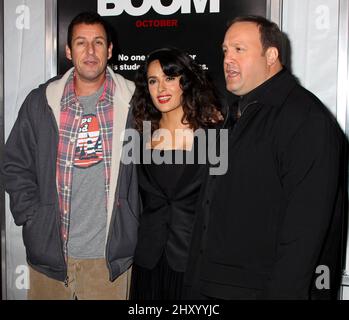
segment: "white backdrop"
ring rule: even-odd
[[[34,88],[44,81],[45,75],[45,0],[29,0],[25,1],[13,0],[4,0],[4,7],[4,85],[5,139],[7,138],[15,120],[19,109],[27,94]],[[27,269],[24,248],[22,240],[22,228],[17,227],[14,223],[8,207],[8,198],[6,198],[6,257],[7,299],[26,299],[26,293],[28,286]]]
[[[283,0],[283,22],[282,26],[283,30],[289,37],[291,41],[292,51],[292,68],[294,73],[305,87],[318,96],[331,111],[337,119],[343,130],[349,138],[349,128],[348,91],[349,87],[348,68],[348,35],[349,25],[348,21],[349,11],[348,0]],[[343,287],[342,296],[342,300],[349,300],[349,287]],[[348,255],[346,265],[348,270],[349,266]]]
[[[289,37],[291,41],[292,51],[291,62],[292,60],[292,70],[304,86],[318,96],[327,107],[336,115],[337,87],[338,44],[338,32],[339,0],[283,0],[283,20],[282,29]]]

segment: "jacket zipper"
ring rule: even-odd
[[[105,250],[106,264],[109,271],[109,277],[111,282],[112,280],[112,269],[111,265],[109,261],[109,257],[108,252],[109,254],[109,249],[111,238],[111,230],[113,223],[114,225],[113,220],[116,219],[115,214],[116,216],[116,211],[115,204],[117,208],[118,199],[118,195],[116,195],[114,203],[112,210],[112,214],[111,216],[109,228],[107,231],[107,238]],[[115,212],[114,214],[114,210],[115,208]]]
[[[124,167],[123,163],[121,165],[121,160],[123,156],[121,153],[119,172],[118,171],[118,176],[116,182],[116,187],[114,201],[111,214],[109,227],[107,231],[106,243],[105,250],[105,257],[107,268],[108,268],[110,281],[112,281],[112,267],[110,262],[108,252],[109,254],[110,243],[112,235],[111,231],[113,227],[114,223],[115,218],[116,220],[117,209],[119,205],[119,178],[121,179],[123,173]],[[125,128],[127,128],[132,127],[129,125],[130,117],[130,113],[129,112],[126,121]],[[107,209],[108,211],[108,206]]]
[[[250,106],[254,104],[256,104],[259,102],[256,100],[254,101],[253,101],[249,103],[245,106],[243,113],[242,111],[241,113],[240,120],[241,118],[248,108]]]
[[[256,101],[251,102],[246,105],[243,112],[242,112],[240,116],[236,122],[233,128],[233,131],[235,131],[238,129],[235,129],[241,126],[241,122],[244,121],[248,114],[248,112],[246,116],[246,111],[251,105],[258,104],[258,103],[257,99]]]
[[[65,257],[63,249],[63,245],[61,235],[60,224],[57,225],[59,237],[61,245],[61,256],[65,265],[66,269],[66,277],[64,281],[64,286],[67,287],[69,286],[69,278],[67,274],[68,272],[68,266]],[[58,125],[55,118],[52,108],[47,104],[48,107],[51,114],[52,121],[56,132],[56,137],[58,137],[57,141],[58,139],[59,141],[59,130]],[[61,218],[60,215],[59,204],[58,189],[56,195],[56,199],[58,206],[58,220],[59,222]],[[58,146],[58,140],[57,142],[57,148]],[[56,153],[56,157],[57,159],[57,155]]]

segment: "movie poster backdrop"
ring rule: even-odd
[[[113,69],[127,78],[133,80],[135,72],[144,59],[146,54],[158,48],[170,46],[180,48],[192,55],[203,68],[207,70],[214,80],[221,93],[225,94],[222,64],[222,52],[221,47],[227,22],[239,14],[255,14],[265,16],[267,8],[267,0],[118,0],[114,1],[104,0],[58,0],[58,73],[62,75],[71,65],[70,61],[65,58],[65,49],[67,30],[69,23],[75,15],[82,11],[95,11],[104,16],[114,31],[114,46],[113,57],[109,62]]]

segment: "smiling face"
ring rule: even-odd
[[[224,55],[224,70],[227,90],[237,95],[244,95],[253,90],[275,74],[276,70],[275,67],[278,57],[277,49],[272,47],[264,51],[260,39],[260,34],[258,25],[252,22],[236,22],[227,30],[222,47]],[[281,65],[276,66],[280,69]]]
[[[105,78],[105,71],[108,59],[110,59],[112,55],[112,43],[108,47],[106,32],[101,24],[88,24],[82,23],[75,26],[73,30],[72,36],[71,49],[66,45],[66,55],[68,59],[72,61],[75,67],[75,72],[76,80],[87,83],[97,83],[97,85],[102,84]]]
[[[180,85],[180,76],[167,76],[163,71],[159,60],[154,60],[149,64],[147,73],[148,83],[148,87],[152,101],[154,105],[160,112],[165,113],[179,112],[183,113],[182,104],[182,96],[183,92]]]

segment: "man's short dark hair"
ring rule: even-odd
[[[276,47],[279,53],[279,58],[281,62],[283,54],[283,35],[277,24],[261,16],[251,15],[247,15],[245,16],[239,16],[235,18],[228,23],[228,28],[234,24],[238,22],[251,22],[256,24],[259,28],[260,34],[260,38],[263,50],[263,55],[269,47]]]
[[[112,40],[112,35],[111,30],[109,25],[98,13],[94,12],[83,12],[74,17],[73,19],[70,23],[68,29],[67,39],[67,43],[70,49],[71,49],[72,45],[72,42],[73,30],[75,26],[81,24],[85,24],[89,25],[98,24],[102,25],[106,33],[107,38],[107,42],[108,48]]]

